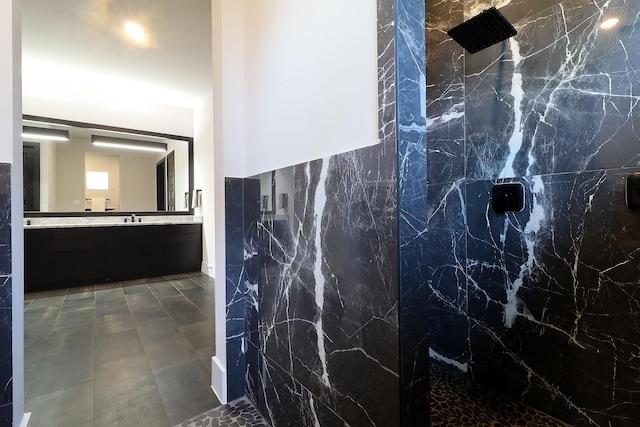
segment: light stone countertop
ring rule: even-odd
[[[88,217],[42,217],[24,218],[23,223],[25,229],[69,228],[94,227],[134,226],[157,225],[190,224],[202,224],[202,216],[184,215],[165,215],[155,216],[135,215],[135,222],[131,223],[131,215],[122,215],[120,216]]]

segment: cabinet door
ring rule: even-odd
[[[167,272],[172,274],[185,272],[198,271],[201,269],[202,255],[202,224],[181,224],[168,227],[165,236],[165,256]]]
[[[48,289],[52,282],[52,260],[51,229],[27,229],[24,233],[25,256],[24,258],[25,280],[25,292],[34,292]]]
[[[52,269],[54,283],[60,285],[75,285],[87,283],[98,283],[107,281],[106,268],[106,251],[105,238],[106,228],[95,227],[97,228],[84,228],[52,229]]]
[[[112,227],[107,235],[107,275],[110,280],[126,280],[130,279],[154,277],[164,275],[164,267],[163,232],[164,226],[157,226],[149,225],[145,226]]]

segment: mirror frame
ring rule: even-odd
[[[193,137],[188,137],[134,129],[102,125],[38,116],[23,114],[22,119],[25,120],[84,128],[117,132],[130,133],[146,136],[157,137],[188,142],[188,154],[189,194],[192,195],[194,191],[194,146]],[[125,216],[133,214],[148,216],[163,216],[194,215],[194,208],[189,205],[189,210],[177,211],[127,211],[89,212],[85,211],[69,212],[44,212],[26,211],[22,214],[24,218],[51,217],[88,217],[111,216]]]

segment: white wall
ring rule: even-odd
[[[246,147],[245,177],[252,175],[378,143],[377,127],[377,2],[370,0],[246,0],[247,4],[244,25],[244,80]]]
[[[216,3],[220,3],[220,8],[218,16],[214,16],[213,25],[218,21],[218,27],[213,29],[213,73],[214,81],[213,90],[214,94],[216,143],[222,143],[224,163],[224,177],[247,177],[245,163],[246,147],[245,135],[246,129],[250,124],[246,121],[245,82],[244,76],[246,70],[244,59],[245,33],[244,29],[245,11],[245,0],[213,0],[212,6]],[[219,40],[216,46],[216,36]],[[211,11],[216,15],[216,10]]]
[[[0,163],[12,163],[11,184],[11,228],[12,234],[11,245],[12,254],[23,254],[22,203],[22,152],[21,129],[21,13],[19,0],[0,2]],[[24,330],[23,304],[24,286],[24,266],[23,257],[15,255],[12,259],[12,321],[13,411],[14,425],[18,426],[23,421],[24,409]]]
[[[214,160],[213,100],[213,93],[210,93],[194,111],[194,190],[202,189],[202,204],[200,208],[196,208],[194,213],[207,219],[203,222],[203,258],[202,271],[210,276],[215,277],[214,267],[215,263],[215,212],[216,202],[224,204],[224,196],[214,194],[215,167]]]
[[[45,89],[37,90],[41,85],[24,80],[23,109],[24,114],[124,128],[183,136],[193,137],[193,110],[146,101],[128,99],[124,97],[115,95],[108,96],[99,92],[76,91],[72,88],[60,86],[50,86]]]

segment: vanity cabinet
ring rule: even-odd
[[[161,225],[145,225],[25,229],[25,292],[30,292],[108,282],[160,276],[201,270],[202,256],[202,224],[163,224]]]

